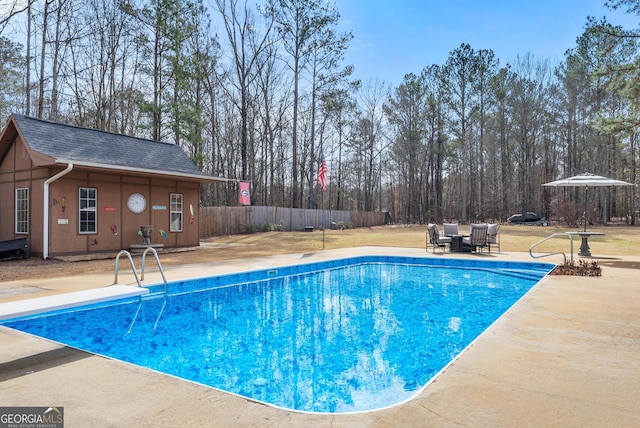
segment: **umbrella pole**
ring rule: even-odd
[[[583,231],[586,232],[586,228],[587,212],[587,200],[588,190],[588,186],[585,186],[585,206],[583,216],[584,223],[584,227]]]

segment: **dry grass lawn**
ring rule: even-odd
[[[422,226],[386,226],[370,228],[341,230],[325,230],[324,243],[326,249],[332,249],[363,246],[397,246],[417,248],[425,248],[426,228]],[[273,232],[249,235],[238,235],[215,238],[211,241],[216,243],[255,247],[256,250],[270,249],[274,253],[315,251],[323,249],[323,236],[322,231],[309,232]],[[640,227],[608,226],[604,227],[591,228],[587,230],[606,233],[604,237],[592,237],[589,241],[593,253],[612,255],[640,255]],[[569,231],[579,231],[583,229],[570,229],[558,227],[524,226],[502,225],[500,229],[501,251],[512,252],[528,252],[531,245],[555,233],[561,233]],[[563,235],[549,240],[538,247],[540,252],[569,251],[569,238]],[[574,246],[576,253],[580,243],[579,237],[574,237]],[[468,232],[468,226],[460,225],[460,233]]]
[[[217,237],[203,241],[200,247],[189,251],[160,253],[160,258],[163,265],[170,265],[216,261],[290,253],[301,253],[332,249],[365,246],[379,246],[421,248],[425,247],[426,230],[425,226],[381,226],[380,227],[340,230],[333,230],[306,232],[273,232]],[[25,260],[0,261],[0,282],[33,278],[39,278],[114,271],[114,255],[108,255],[108,259],[78,261],[42,260],[35,257]],[[592,254],[596,257],[640,256],[640,227],[619,226],[589,227],[589,231],[605,232],[605,237],[592,237],[589,241]],[[500,230],[501,252],[528,252],[531,245],[553,234],[569,231],[570,229],[558,227],[524,226],[502,225]],[[548,240],[537,248],[536,253],[541,253],[561,251],[569,254],[570,248],[569,240],[565,235]],[[574,237],[574,254],[577,254],[581,239]],[[460,228],[461,234],[469,229],[463,224]]]

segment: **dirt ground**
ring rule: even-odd
[[[25,259],[4,260],[0,262],[0,282],[20,280],[26,278],[40,278],[70,276],[77,274],[97,273],[102,272],[112,272],[115,268],[115,253],[93,255],[97,259],[88,259],[84,257],[65,257],[58,259],[51,259],[45,260],[36,256]],[[163,266],[193,263],[200,263],[238,258],[251,257],[269,254],[280,254],[285,252],[273,248],[268,252],[250,245],[218,243],[214,244],[203,242],[202,246],[159,252],[159,257]],[[127,270],[129,266],[124,257],[121,257],[120,270]],[[133,254],[134,265],[140,266],[140,255]],[[147,254],[148,259],[152,259],[153,255]],[[155,266],[155,261],[147,262]]]
[[[162,250],[157,253],[163,266],[197,263],[202,263],[290,253],[302,253],[322,250],[325,238],[320,230],[312,233],[298,232],[270,232],[216,237],[202,240],[199,247],[194,247]],[[27,278],[41,278],[71,276],[78,274],[113,272],[115,268],[115,260],[116,252],[76,256],[68,256],[45,260],[35,255],[27,259],[0,260],[0,282],[21,280]],[[335,230],[326,232],[327,247],[332,249],[365,245],[381,245],[389,240],[387,236],[389,229],[382,227],[355,229],[343,233]],[[417,238],[410,238],[409,241],[416,241],[416,246],[422,246],[422,227],[415,230],[407,228],[404,233],[417,234]],[[118,268],[122,271],[129,269],[129,263],[122,257]],[[132,254],[135,265],[139,268],[141,255]],[[411,246],[402,244],[408,240],[403,239],[397,241],[396,245]],[[155,260],[147,261],[151,266],[155,265]],[[148,259],[153,259],[152,255],[148,254]]]
[[[216,237],[202,240],[199,247],[193,247],[160,251],[158,255],[163,266],[208,262],[291,253],[301,253],[322,250],[326,240],[327,248],[340,248],[367,245],[382,245],[390,240],[387,234],[394,229],[382,227],[353,229],[347,231],[326,230],[326,238],[320,230],[311,233],[299,232],[270,232]],[[26,278],[40,278],[70,276],[77,274],[108,272],[114,272],[116,252],[85,256],[71,256],[44,260],[36,255],[24,260],[18,259],[0,261],[0,282],[20,280]],[[413,237],[406,239],[397,239],[395,245],[412,247],[407,242],[415,241],[415,245],[419,247],[423,246],[423,228],[402,228],[403,234],[408,233]],[[123,256],[119,265],[121,270],[125,270],[129,267]],[[140,255],[132,254],[136,266],[140,266]]]

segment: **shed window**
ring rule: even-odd
[[[17,188],[15,192],[15,208],[16,212],[15,219],[15,234],[29,234],[29,188]]]
[[[97,229],[97,189],[93,188],[79,188],[79,233],[84,234],[96,233]]]
[[[182,232],[183,228],[183,194],[175,194],[171,193],[170,196],[170,232]]]

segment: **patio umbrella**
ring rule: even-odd
[[[584,173],[575,176],[543,184],[543,186],[556,187],[585,187],[585,208],[583,216],[584,218],[584,230],[586,233],[586,222],[587,200],[588,187],[629,186],[634,186],[634,184],[589,173]]]

